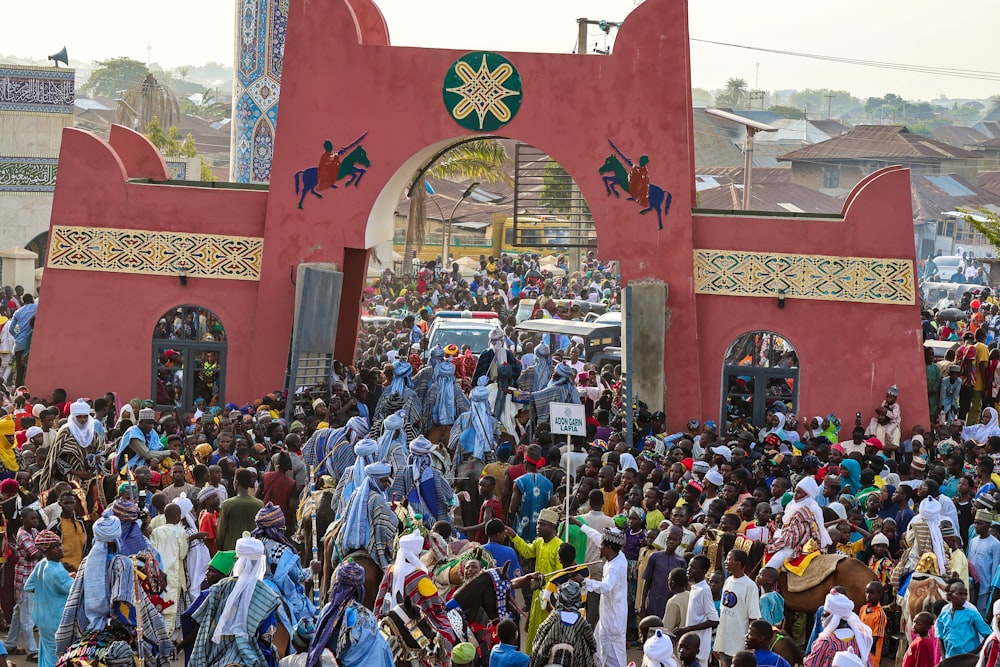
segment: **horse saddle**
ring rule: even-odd
[[[791,563],[786,563],[788,591],[794,593],[804,592],[815,587],[834,573],[839,562],[848,556],[841,554],[821,554],[815,555],[816,551],[805,555],[809,560],[800,574],[787,567]]]
[[[396,605],[380,620],[380,629],[387,639],[391,634],[408,652],[433,653],[435,649],[435,643],[436,633],[430,624],[423,618],[412,618],[401,605]]]

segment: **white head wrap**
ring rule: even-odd
[[[1000,640],[1000,600],[997,600],[993,605],[992,627],[993,633],[991,634],[999,640]],[[976,667],[987,667],[985,657],[986,653],[985,651],[981,653],[978,661]]]
[[[931,538],[933,550],[936,557],[941,576],[946,573],[947,563],[945,556],[944,545],[940,527],[941,507],[941,502],[929,495],[920,502],[919,511],[920,516],[928,527]]]
[[[824,612],[829,615],[823,629],[819,634],[819,638],[828,637],[838,628],[841,622],[846,620],[855,637],[858,654],[867,656],[871,653],[872,639],[871,631],[854,612],[854,604],[852,599],[832,589],[824,601]]]
[[[673,652],[673,645],[669,635],[665,634],[661,629],[657,629],[654,634],[650,635],[643,645],[643,649],[645,661],[653,667],[676,667],[676,663]]]
[[[179,507],[183,518],[189,527],[196,531],[198,530],[197,523],[193,514],[193,502],[187,497],[186,493],[181,493],[179,497],[173,501],[173,504]]]
[[[820,538],[820,547],[824,548],[833,543],[825,528],[825,524],[821,509],[816,501],[819,494],[819,487],[813,477],[807,476],[800,481],[795,488],[806,492],[807,497],[800,501],[794,499],[786,506],[782,524],[787,525],[795,514],[805,507],[812,512]]]
[[[217,623],[212,639],[214,644],[221,644],[223,636],[229,635],[247,637],[247,620],[248,612],[257,581],[263,581],[266,568],[266,560],[264,544],[259,540],[248,536],[237,540],[236,547],[237,560],[231,575],[238,578],[226,601],[226,605]]]
[[[66,426],[77,442],[83,448],[88,448],[91,444],[93,440],[95,432],[95,419],[90,416],[90,406],[81,398],[70,405],[70,418],[66,421]],[[77,422],[76,417],[84,415],[88,416],[88,421],[82,426]]]
[[[399,538],[399,548],[396,555],[393,571],[392,598],[393,604],[403,593],[405,578],[411,573],[417,570],[428,572],[419,557],[425,540],[419,532],[405,534]]]

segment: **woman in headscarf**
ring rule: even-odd
[[[761,430],[758,434],[758,439],[761,443],[768,435],[773,434],[780,438],[781,441],[786,441],[792,443],[799,440],[799,434],[795,431],[786,430],[786,417],[781,411],[773,411],[768,419],[768,428]]]
[[[840,465],[841,487],[841,494],[858,495],[864,488],[861,481],[861,468],[859,463],[855,460],[851,458],[844,458]]]
[[[819,488],[813,477],[806,477],[797,484],[792,501],[786,506],[781,530],[767,546],[768,552],[772,554],[765,566],[778,570],[789,559],[797,558],[803,554],[803,549],[810,540],[815,540],[820,550],[825,550],[832,542],[825,528],[822,512],[816,500],[819,494]]]
[[[365,570],[354,562],[344,562],[338,566],[334,573],[329,603],[323,608],[309,649],[305,667],[320,667],[324,650],[328,649],[335,656],[340,667],[394,667],[393,656],[386,640],[379,630],[374,614],[363,606]]]
[[[991,407],[983,408],[980,423],[962,428],[962,440],[972,440],[981,445],[985,445],[989,437],[994,436],[1000,436],[1000,421],[997,410]]]
[[[236,562],[231,575],[210,588],[208,596],[191,617],[200,626],[192,653],[190,665],[222,665],[237,664],[252,667],[277,667],[277,657],[269,639],[277,625],[275,613],[281,602],[277,593],[263,581],[268,562],[264,545],[260,540],[244,537],[236,542]]]
[[[311,600],[305,593],[303,582],[311,580],[314,568],[318,569],[318,561],[313,561],[313,567],[303,568],[299,557],[298,548],[285,534],[285,517],[280,507],[269,503],[258,511],[255,517],[256,528],[252,531],[251,536],[261,541],[266,550],[268,566],[265,581],[281,596],[282,606],[278,613],[278,617],[292,636],[297,624],[304,619],[312,619],[315,615],[316,609]]]
[[[834,588],[826,597],[823,608],[823,629],[813,643],[810,651],[804,662],[805,667],[826,667],[833,664],[835,654],[842,651],[851,653],[860,658],[865,665],[873,665],[871,651],[873,640],[871,631],[854,612],[854,604],[848,596]]]
[[[20,451],[14,448],[15,424],[13,418],[6,416],[0,419],[0,480],[9,479],[14,479],[22,464],[20,458]]]
[[[540,625],[535,635],[533,645],[529,647],[531,652],[529,667],[540,667],[551,664],[559,664],[565,667],[596,667],[597,646],[591,625],[580,613],[582,593],[582,586],[574,581],[567,581],[559,587],[555,608]],[[571,655],[561,650],[553,651],[553,647],[560,644],[568,644],[574,648]]]

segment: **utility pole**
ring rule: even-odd
[[[587,47],[588,27],[591,22],[586,18],[578,18],[578,38],[577,53],[582,55],[587,53]]]
[[[823,96],[828,100],[828,110],[827,119],[831,119],[832,101],[836,96],[832,94],[828,94]]]

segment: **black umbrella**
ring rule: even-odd
[[[956,321],[957,320],[966,320],[969,316],[966,312],[957,308],[947,308],[938,312],[937,316],[946,320]]]

